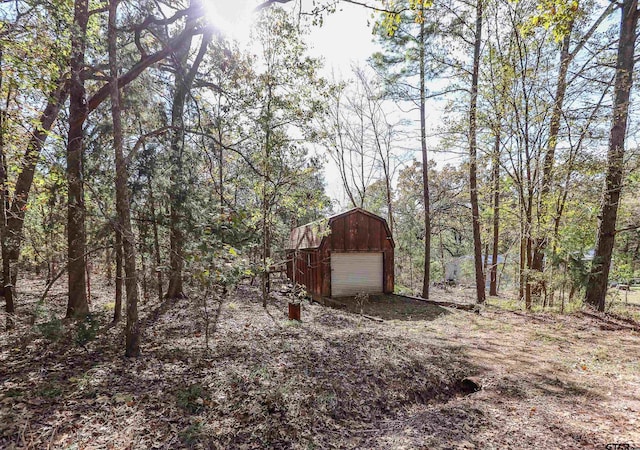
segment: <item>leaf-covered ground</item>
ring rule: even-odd
[[[221,305],[217,322],[218,303],[209,300],[207,312],[211,318],[209,350],[205,350],[205,314],[201,299],[143,304],[141,313],[144,323],[143,356],[132,361],[123,357],[123,325],[109,326],[112,295],[109,286],[94,286],[93,322],[79,324],[50,320],[65,313],[64,285],[54,290],[44,306],[35,307],[35,300],[43,285],[34,281],[23,288],[17,329],[0,333],[0,448],[130,449],[221,448],[365,448],[369,449],[508,448],[603,448],[607,442],[640,443],[640,335],[629,323],[577,313],[571,315],[527,314],[486,307],[479,314],[427,306],[423,315],[413,303],[404,316],[400,307],[382,323],[315,304],[303,303],[302,324],[287,321],[285,300],[277,295],[266,311],[260,305],[256,289],[243,285]],[[477,376],[484,388],[470,395],[462,391],[460,381],[467,376]],[[450,301],[463,295],[455,291],[443,295]]]

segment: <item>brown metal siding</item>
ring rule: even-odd
[[[352,251],[357,249],[356,239],[357,237],[357,214],[351,214],[346,217],[347,225],[347,234],[345,237],[345,251]]]
[[[312,249],[310,250],[301,250],[297,252],[291,251],[288,254],[287,271],[287,275],[290,280],[295,280],[297,283],[305,286],[308,293],[314,296],[321,295],[321,287],[319,281],[321,278],[321,272],[322,268],[318,265],[318,249]],[[295,279],[293,272],[295,266]]]
[[[330,296],[331,288],[330,281],[331,277],[330,256],[328,248],[329,246],[330,240],[327,239],[325,244],[320,247],[319,252],[321,259],[320,282],[320,291],[321,296]]]
[[[344,251],[345,247],[345,237],[347,234],[347,223],[346,218],[342,217],[337,219],[336,219],[330,224],[331,232],[331,248],[336,249],[340,249]]]
[[[384,249],[387,238],[386,230],[381,221],[356,211],[352,214],[332,220],[330,224],[331,231],[330,242],[330,250],[339,252],[376,251],[380,251]]]
[[[383,220],[375,216],[364,213],[357,209],[331,219],[329,223],[331,234],[324,239],[318,248],[298,251],[298,259],[295,265],[298,271],[297,282],[305,285],[308,293],[314,297],[331,296],[331,269],[330,258],[332,252],[383,252],[383,287],[385,293],[392,293],[394,288],[394,250],[391,238]],[[290,279],[293,279],[291,269],[294,263],[287,263],[287,273]],[[294,253],[292,250],[289,254],[289,259],[293,258]],[[311,265],[307,264],[307,254]]]
[[[330,220],[331,238],[324,241],[330,252],[369,252],[382,251],[384,255],[384,293],[392,293],[394,288],[394,252],[392,244],[383,221],[380,219],[356,210],[343,216]],[[330,262],[324,268],[322,288],[322,294],[328,297],[331,293],[330,279],[331,275]]]
[[[371,220],[369,221],[368,240],[368,249],[373,250],[382,250],[381,241],[381,231],[384,227],[381,226],[381,221]],[[386,231],[384,237],[386,240]]]

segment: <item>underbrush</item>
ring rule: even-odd
[[[432,347],[426,351],[407,350],[404,344],[354,326],[334,336],[330,328],[326,334],[312,325],[304,324],[292,328],[288,326],[256,343],[260,350],[243,345],[233,351],[226,347],[214,358],[216,371],[205,375],[195,392],[192,386],[178,392],[177,399],[192,413],[197,413],[199,437],[189,436],[207,446],[224,448],[242,444],[252,446],[285,447],[302,443],[324,449],[331,440],[329,430],[352,429],[369,429],[382,420],[394,417],[406,408],[438,402],[444,402],[460,393],[460,380],[473,371],[462,354]]]
[[[327,448],[349,437],[353,431],[375,429],[381,421],[394,419],[405,410],[424,405],[445,402],[461,394],[460,380],[476,371],[462,352],[451,350],[446,345],[418,346],[392,326],[363,320],[359,316],[304,302],[302,322],[289,322],[286,316],[287,299],[273,299],[266,312],[260,305],[257,292],[246,286],[229,300],[210,339],[210,348],[205,352],[203,302],[178,301],[163,309],[151,304],[141,313],[153,318],[143,328],[142,357],[133,361],[122,358],[123,324],[111,328],[109,311],[103,307],[111,301],[110,295],[92,306],[97,313],[80,322],[56,319],[63,309],[42,311],[41,318],[31,328],[23,321],[21,332],[25,344],[19,353],[6,348],[7,366],[0,372],[9,382],[4,393],[0,384],[0,400],[9,406],[4,417],[0,410],[0,447],[19,439],[21,417],[41,417],[28,429],[33,443],[54,443],[60,447],[90,443],[74,437],[74,423],[59,424],[53,412],[71,410],[80,417],[118,416],[139,418],[137,444],[151,445],[161,435],[179,441],[178,447],[247,448]],[[109,432],[101,433],[102,442],[126,448],[126,440],[119,423],[113,421]],[[38,374],[29,374],[27,361],[37,361]],[[55,429],[61,440],[53,439],[46,430]]]
[[[204,302],[187,300],[145,304],[141,310],[142,357],[133,359],[124,358],[124,323],[110,327],[111,314],[103,307],[113,299],[108,294],[91,306],[94,311],[103,311],[83,322],[55,320],[64,314],[63,304],[51,303],[53,313],[30,325],[23,319],[19,328],[0,337],[0,448],[15,448],[27,441],[32,448],[295,448],[500,448],[537,448],[548,439],[546,448],[561,448],[564,441],[579,449],[581,444],[600,442],[585,420],[569,424],[565,414],[616,414],[619,421],[628,415],[615,409],[621,399],[596,394],[603,392],[626,392],[630,416],[637,379],[636,335],[622,322],[604,321],[595,314],[521,314],[522,306],[505,298],[489,299],[489,307],[474,312],[454,311],[415,318],[399,316],[383,322],[303,301],[301,322],[287,321],[287,298],[276,293],[263,310],[257,289],[245,284],[230,295],[205,340]],[[462,380],[471,375],[483,388],[467,397]],[[610,431],[625,430],[609,423]]]
[[[571,301],[567,301],[563,303],[560,299],[556,299],[553,306],[545,305],[538,300],[533,303],[530,311],[534,313],[539,313],[543,312],[548,313],[558,313],[571,314],[582,309],[584,305],[582,298],[576,296]],[[516,295],[508,293],[503,296],[498,297],[492,296],[488,297],[486,304],[498,308],[509,311],[526,311],[526,305],[524,300],[518,300]]]
[[[640,322],[640,290],[622,291],[614,288],[610,288],[607,294],[605,311],[623,317]],[[581,292],[575,295],[572,300],[563,302],[561,298],[556,297],[553,306],[545,305],[538,300],[533,303],[530,312],[535,313],[573,314],[585,310],[586,306],[583,300],[584,294]],[[509,311],[526,311],[526,306],[524,300],[517,300],[517,294],[511,293],[506,293],[498,297],[492,296],[487,298],[486,305]]]
[[[629,290],[609,289],[607,297],[608,311],[615,314],[640,323],[640,287],[636,286],[632,286]]]

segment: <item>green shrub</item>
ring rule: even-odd
[[[178,434],[184,443],[190,446],[195,444],[198,442],[203,426],[201,422],[195,422],[185,429]]]
[[[22,391],[18,389],[11,388],[5,391],[5,396],[8,398],[20,397],[23,396],[23,391]]]
[[[197,413],[204,409],[209,402],[209,395],[205,388],[204,388],[199,384],[195,384],[179,389],[176,393],[176,397],[177,405],[183,409],[193,414]]]
[[[62,389],[58,385],[51,383],[41,385],[36,392],[39,396],[44,397],[51,398],[55,398],[59,397],[62,393]]]
[[[55,318],[47,322],[37,325],[37,330],[41,333],[43,337],[51,341],[56,341],[62,336],[63,330],[62,324],[61,320]]]
[[[89,342],[95,339],[97,335],[99,327],[99,322],[91,315],[87,315],[86,319],[77,323],[75,341],[78,346],[85,346]]]

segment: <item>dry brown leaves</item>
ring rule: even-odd
[[[143,305],[141,315],[145,320],[142,357],[133,361],[123,357],[123,325],[109,327],[111,288],[97,285],[93,307],[100,327],[96,339],[78,347],[76,323],[51,323],[41,310],[33,327],[25,311],[33,311],[39,285],[23,295],[17,330],[0,334],[0,448],[154,449],[203,448],[597,448],[608,442],[640,442],[637,420],[640,410],[640,367],[637,356],[640,338],[632,329],[602,330],[595,318],[584,316],[525,315],[485,308],[480,315],[456,311],[439,314],[422,314],[413,303],[404,309],[396,305],[384,323],[363,320],[357,315],[304,302],[301,324],[286,321],[284,298],[274,298],[265,312],[259,304],[257,290],[243,285],[225,301],[208,350],[204,346],[205,326],[202,300],[196,297],[172,303]],[[483,390],[467,396],[460,394],[459,381],[470,374],[482,379]],[[61,317],[64,311],[64,292],[59,287],[46,306],[50,315]]]

